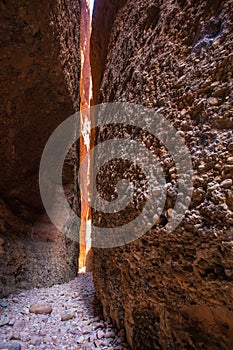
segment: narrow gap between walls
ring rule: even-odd
[[[82,166],[80,173],[80,184],[81,206],[81,223],[79,235],[80,239],[79,266],[79,272],[86,272],[87,257],[91,247],[91,210],[89,206],[83,198],[88,198],[90,203],[92,182],[91,179],[92,174],[91,172],[92,162],[88,153],[90,150],[94,135],[91,135],[91,124],[90,105],[92,97],[92,83],[90,63],[90,47],[91,27],[92,13],[94,4],[94,0],[82,0],[81,16],[80,39],[81,65],[80,88],[80,128],[81,132],[80,143],[80,165],[86,156],[88,156],[88,161],[85,166]]]

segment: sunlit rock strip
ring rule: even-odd
[[[80,45],[81,61],[80,95],[81,100],[80,109],[81,136],[80,139],[80,165],[90,150],[91,140],[91,118],[89,109],[92,96],[92,85],[91,78],[90,61],[89,57],[90,49],[91,21],[90,4],[89,0],[82,0],[81,17]],[[85,266],[86,260],[86,255],[91,245],[90,238],[90,217],[91,213],[88,205],[84,198],[90,198],[91,174],[90,163],[90,159],[88,155],[88,162],[80,170],[80,186],[82,199],[81,200],[81,216],[80,239],[80,245],[79,268],[81,269]]]

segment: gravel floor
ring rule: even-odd
[[[26,291],[13,295],[6,299],[0,299],[0,349],[10,350],[27,349],[45,350],[56,349],[60,350],[69,349],[69,350],[76,349],[112,349],[117,350],[129,349],[125,341],[124,331],[116,331],[112,326],[110,321],[105,322],[98,317],[94,317],[93,310],[93,300],[95,293],[92,280],[92,275],[89,273],[82,273],[74,280],[68,283],[47,288],[43,288]]]

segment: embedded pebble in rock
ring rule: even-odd
[[[229,157],[228,159],[227,157],[227,163],[231,165],[233,165],[233,157]]]
[[[17,295],[11,295],[7,300],[8,306],[4,308],[4,313],[0,318],[0,324],[2,323],[0,330],[0,349],[15,350],[25,350],[29,349],[36,350],[71,350],[75,349],[86,350],[108,349],[117,350],[130,349],[126,343],[123,329],[118,332],[114,330],[109,320],[105,321],[98,316],[94,315],[95,293],[92,280],[92,274],[91,273],[81,274],[74,280],[68,283],[61,285],[55,285],[49,288],[33,289]],[[11,327],[8,323],[12,322]]]
[[[228,144],[227,148],[229,152],[233,152],[233,142],[232,142]]]
[[[225,179],[225,180],[221,182],[221,187],[222,187],[226,189],[231,187],[233,182],[232,179]]]
[[[208,100],[209,104],[213,106],[218,105],[219,102],[217,98],[213,97],[210,97]]]

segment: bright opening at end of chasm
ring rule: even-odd
[[[90,8],[91,18],[92,16],[92,15],[94,7],[95,0],[90,0]]]

